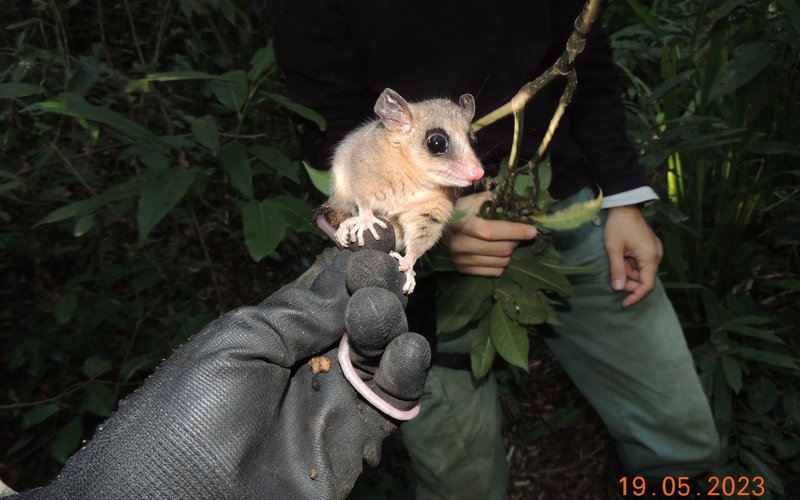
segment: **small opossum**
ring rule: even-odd
[[[415,286],[413,266],[418,259],[439,240],[446,224],[452,216],[457,187],[466,187],[483,177],[484,171],[470,144],[472,119],[475,112],[474,97],[469,94],[461,95],[458,104],[446,99],[433,99],[410,104],[393,90],[386,88],[373,106],[378,119],[365,124],[348,134],[336,148],[333,158],[331,195],[325,207],[331,225],[338,228],[333,237],[343,248],[352,243],[364,244],[363,233],[368,230],[378,240],[374,224],[386,228],[386,224],[375,216],[380,216],[391,222],[395,230],[397,244],[392,256],[399,261],[399,270],[407,275],[403,293],[411,294]]]

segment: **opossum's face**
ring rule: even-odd
[[[483,177],[484,171],[472,148],[471,142],[474,136],[471,131],[471,121],[474,115],[475,108],[473,96],[466,94],[461,97],[458,104],[446,99],[434,99],[410,104],[388,88],[381,96],[376,104],[375,109],[386,127],[392,132],[394,142],[403,152],[411,164],[427,177],[434,185],[453,187],[466,187]]]

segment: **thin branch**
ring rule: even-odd
[[[522,133],[522,123],[525,107],[531,99],[547,85],[557,78],[566,76],[567,82],[544,136],[534,156],[526,165],[534,178],[535,188],[534,198],[525,204],[536,209],[540,190],[537,167],[547,149],[573,95],[577,84],[577,74],[574,67],[575,60],[585,47],[586,38],[599,12],[600,0],[588,0],[575,22],[574,29],[566,43],[564,51],[555,63],[534,80],[524,85],[510,101],[477,120],[473,125],[473,131],[477,131],[511,114],[514,118],[514,134],[509,159],[508,169],[495,198],[496,202],[487,213],[490,218],[495,216],[498,206],[503,207],[506,213],[516,213],[520,207],[515,206],[513,186],[518,172],[517,163]]]
[[[143,68],[147,68],[147,64],[145,58],[141,49],[135,25],[128,1],[129,0],[123,0],[123,3],[131,31],[132,36],[135,48],[141,64]]]
[[[209,269],[211,274],[212,282],[214,286],[218,302],[218,312],[222,313],[224,310],[224,299],[216,272],[201,228],[199,222],[192,200],[188,198],[188,202],[194,225],[204,255],[209,264]]]

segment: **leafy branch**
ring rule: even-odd
[[[558,324],[558,319],[552,306],[572,295],[572,286],[565,275],[591,271],[587,268],[567,268],[559,265],[559,256],[546,237],[546,232],[574,229],[590,220],[600,208],[602,195],[593,200],[575,204],[553,213],[548,213],[555,201],[547,193],[551,177],[549,164],[543,162],[548,146],[574,94],[579,79],[573,63],[584,49],[587,36],[599,12],[600,0],[588,0],[575,22],[575,28],[568,40],[564,51],[554,64],[541,75],[521,88],[510,101],[476,121],[472,128],[476,132],[508,116],[513,115],[514,131],[507,167],[501,170],[495,197],[481,212],[486,218],[510,220],[535,224],[542,233],[532,246],[520,246],[512,256],[511,262],[501,277],[492,279],[449,273],[446,279],[439,282],[443,294],[443,302],[438,314],[438,333],[452,332],[471,324],[477,326],[471,350],[472,372],[478,378],[489,372],[497,353],[511,364],[527,370],[529,350],[528,328],[544,323]],[[538,92],[557,79],[566,77],[566,84],[544,136],[533,157],[520,167],[518,162],[525,107]]]

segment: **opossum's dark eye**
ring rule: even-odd
[[[426,140],[426,146],[428,151],[433,155],[438,156],[446,153],[449,147],[449,138],[445,132],[439,129],[435,129],[428,132]]]

